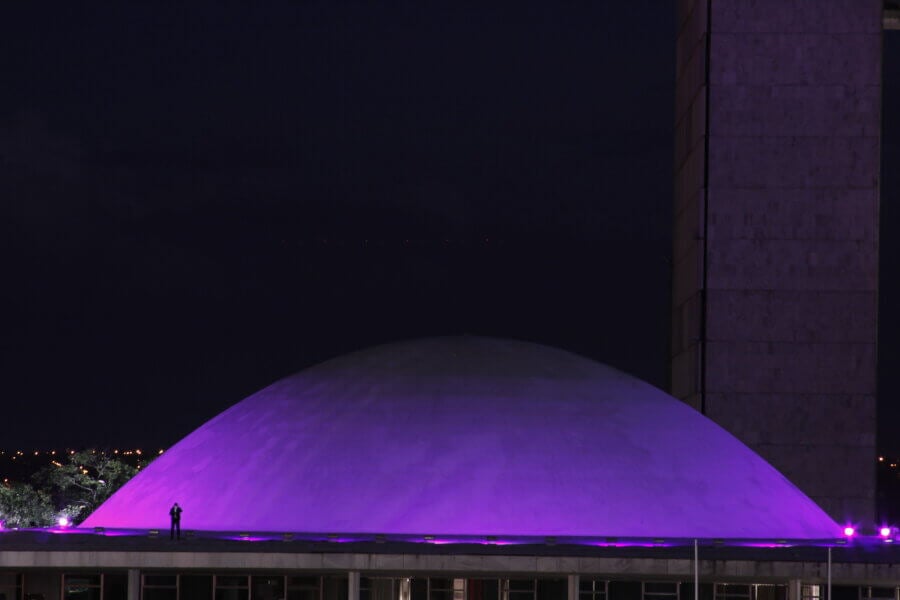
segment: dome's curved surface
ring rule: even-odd
[[[84,527],[156,528],[168,526],[168,507],[177,500],[184,508],[183,526],[188,529],[230,531],[273,531],[401,534],[792,538],[827,538],[838,534],[839,527],[803,493],[737,439],[689,407],[649,385],[609,367],[569,353],[529,343],[472,337],[451,337],[385,345],[331,360],[271,385],[213,418],[168,450],[85,520]]]

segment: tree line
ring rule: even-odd
[[[77,525],[91,514],[94,510],[137,473],[141,467],[130,465],[103,452],[92,450],[85,450],[66,455],[65,463],[55,461],[34,473],[28,482],[6,482],[0,485],[0,527],[9,529],[14,528],[45,527],[57,525],[63,517],[69,523]]]

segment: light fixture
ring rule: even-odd
[[[844,535],[849,538],[855,535],[856,531],[854,527],[847,525],[843,530]]]

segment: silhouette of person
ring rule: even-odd
[[[180,540],[181,531],[180,524],[182,509],[175,501],[169,512],[171,520],[170,539],[176,539]]]

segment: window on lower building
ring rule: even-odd
[[[249,600],[249,576],[245,575],[215,575],[213,580],[214,588],[214,600]]]
[[[180,600],[209,599],[213,597],[213,577],[210,575],[190,575],[184,574],[179,576]]]
[[[568,594],[568,583],[567,579],[557,578],[541,578],[536,581],[536,596],[537,600],[567,600]]]
[[[588,578],[580,578],[579,583],[579,600],[607,600],[608,596],[608,581]]]
[[[878,587],[865,586],[860,588],[859,596],[860,600],[896,600],[898,597],[898,588]]]
[[[788,600],[788,585],[768,584],[755,584],[752,586],[753,600]]]
[[[17,600],[21,598],[22,590],[22,573],[4,573],[0,572],[0,600]]]
[[[348,600],[348,581],[347,577],[335,576],[326,576],[322,578],[322,600]]]
[[[127,573],[123,572],[113,573],[102,573],[103,600],[127,600]]]
[[[639,582],[627,581],[611,581],[608,588],[610,600],[641,600],[642,586]]]
[[[282,575],[253,575],[251,578],[251,597],[255,600],[281,600],[285,597],[284,593],[285,589],[285,577]]]
[[[466,583],[467,600],[500,600],[501,586],[501,581],[497,579],[468,579]],[[417,600],[415,597],[413,600]]]
[[[465,589],[466,579],[437,578],[428,578],[429,588],[429,600],[465,600]]]
[[[717,583],[714,586],[714,600],[751,600],[752,586],[748,584],[739,584]]]
[[[360,600],[397,600],[399,596],[400,583],[398,578],[382,578],[360,577]]]
[[[63,600],[101,600],[102,592],[102,578],[100,574],[63,574]]]
[[[536,600],[536,583],[534,579],[505,579],[502,585],[502,600]]]
[[[148,573],[142,575],[142,591],[141,596],[142,600],[178,600],[178,575],[174,574],[158,574]]]
[[[289,576],[287,579],[287,600],[321,600],[321,577],[317,576]]]
[[[642,582],[642,600],[678,600],[679,594],[679,583],[675,582]]]
[[[821,594],[822,590],[822,586],[818,585],[805,584],[801,586],[801,600],[820,600],[822,596]]]
[[[410,578],[409,589],[410,587],[410,600],[428,600],[428,578],[418,577],[416,578]]]

